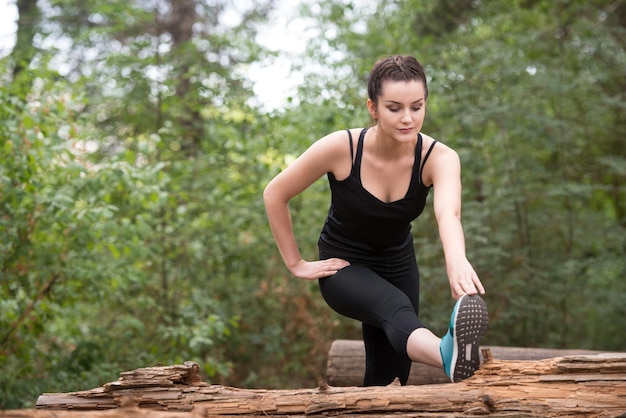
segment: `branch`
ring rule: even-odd
[[[57,272],[42,288],[37,295],[25,309],[17,320],[12,323],[0,342],[0,346],[6,344],[11,335],[14,333],[21,324],[21,323],[25,321],[35,308],[37,303],[41,300],[45,298],[50,292],[52,287],[56,282],[60,275]]]

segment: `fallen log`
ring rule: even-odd
[[[37,401],[38,410],[0,412],[1,418],[58,418],[145,417],[147,409],[153,418],[210,417],[239,415],[296,417],[332,415],[404,417],[447,417],[470,416],[505,417],[521,416],[540,417],[626,417],[626,353],[560,357],[534,361],[510,361],[494,360],[490,352],[486,349],[483,353],[485,361],[473,377],[462,382],[443,385],[401,386],[394,384],[384,387],[335,387],[323,385],[315,389],[278,390],[242,389],[208,384],[200,381],[198,364],[190,362],[180,365],[161,367],[151,367],[123,373],[118,380],[95,389],[70,393],[49,393],[41,395]]]
[[[364,342],[357,340],[335,340],[331,345],[328,355],[327,366],[327,378],[330,386],[361,386],[365,369],[365,353]],[[600,351],[572,349],[525,348],[517,347],[486,346],[482,348],[489,349],[494,358],[502,360],[539,360],[558,357],[577,355],[590,355],[603,353]],[[416,385],[450,383],[449,379],[441,369],[423,364],[413,363],[408,381],[408,385]]]

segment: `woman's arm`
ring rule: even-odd
[[[297,159],[278,175],[266,186],[263,196],[270,227],[282,258],[287,268],[297,277],[310,280],[316,279],[334,274],[340,269],[349,264],[345,260],[333,259],[309,262],[302,259],[293,231],[291,216],[288,205],[291,199],[302,192],[323,175],[329,172],[335,172],[345,164],[351,165],[347,137],[345,131],[332,133],[316,142]]]
[[[466,257],[465,241],[461,218],[461,195],[460,162],[458,155],[455,151],[439,142],[436,146],[437,152],[432,154],[428,162],[431,166],[428,171],[432,180],[434,195],[434,209],[444,253],[448,278],[453,298],[457,299],[464,294],[486,293],[474,269]]]

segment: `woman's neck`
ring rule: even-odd
[[[376,125],[371,129],[372,133],[372,145],[371,150],[378,156],[383,159],[390,160],[395,160],[408,156],[406,155],[414,156],[417,139],[409,142],[400,142],[382,132]]]

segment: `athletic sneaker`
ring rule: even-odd
[[[445,372],[452,382],[458,382],[471,377],[480,365],[479,350],[480,340],[487,330],[488,322],[488,313],[486,305],[482,298],[477,295],[464,295],[457,300],[452,313],[448,333],[441,339],[440,350]]]

